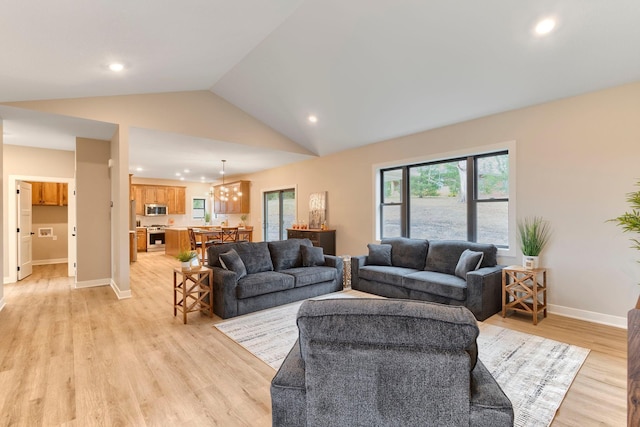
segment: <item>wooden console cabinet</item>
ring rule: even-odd
[[[306,238],[310,240],[314,246],[321,247],[323,248],[323,253],[327,255],[336,255],[336,249],[335,230],[303,229],[287,229],[287,239],[298,238]]]

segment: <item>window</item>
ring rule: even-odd
[[[380,219],[380,238],[398,237],[399,236],[428,239],[453,239],[495,244],[506,249],[509,245],[508,209],[509,205],[509,151],[500,152],[449,159],[435,162],[407,165],[381,170]]]
[[[265,234],[264,239],[266,241],[285,240],[287,238],[286,231],[286,226],[292,224],[296,218],[295,189],[286,189],[280,190],[265,192],[263,196]]]
[[[204,198],[193,198],[192,201],[192,218],[195,219],[203,219],[205,218],[206,206],[206,199]]]

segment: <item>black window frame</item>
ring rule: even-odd
[[[467,240],[471,242],[477,242],[478,227],[477,214],[478,204],[486,203],[505,202],[509,203],[510,197],[484,198],[478,198],[478,159],[505,155],[509,158],[509,150],[505,149],[486,153],[455,157],[433,161],[409,164],[379,169],[380,184],[379,225],[379,235],[381,239],[393,237],[384,235],[384,207],[389,206],[400,206],[400,232],[402,237],[410,237],[411,222],[410,207],[411,200],[410,193],[409,172],[410,168],[455,162],[466,161],[467,171],[466,177],[467,181],[466,209],[467,215]],[[400,201],[385,203],[385,187],[384,174],[393,171],[401,171],[402,180]],[[509,245],[495,244],[500,248],[508,249]]]

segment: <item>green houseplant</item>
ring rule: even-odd
[[[176,257],[181,263],[181,267],[183,271],[186,271],[191,270],[191,264],[193,259],[197,257],[197,253],[195,251],[189,250],[183,250],[178,253]]]
[[[610,221],[616,222],[623,230],[623,232],[631,232],[640,233],[640,191],[638,191],[627,194],[627,201],[631,207],[631,212],[626,212]],[[632,248],[640,250],[640,241],[636,238],[629,239],[633,242]],[[635,185],[640,187],[640,181]]]
[[[549,223],[540,216],[525,218],[518,222],[518,232],[521,248],[523,255],[523,263],[526,268],[537,268],[539,263],[539,255],[550,239],[551,231]]]

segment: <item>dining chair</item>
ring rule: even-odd
[[[228,243],[234,243],[238,242],[238,238],[239,234],[238,227],[222,227],[221,230],[221,237],[220,242],[221,244]]]
[[[202,260],[203,256],[203,252],[202,243],[197,241],[195,235],[193,228],[189,227],[188,230],[189,237],[190,241],[191,250],[195,250],[197,254],[199,250],[200,253],[200,257]]]

